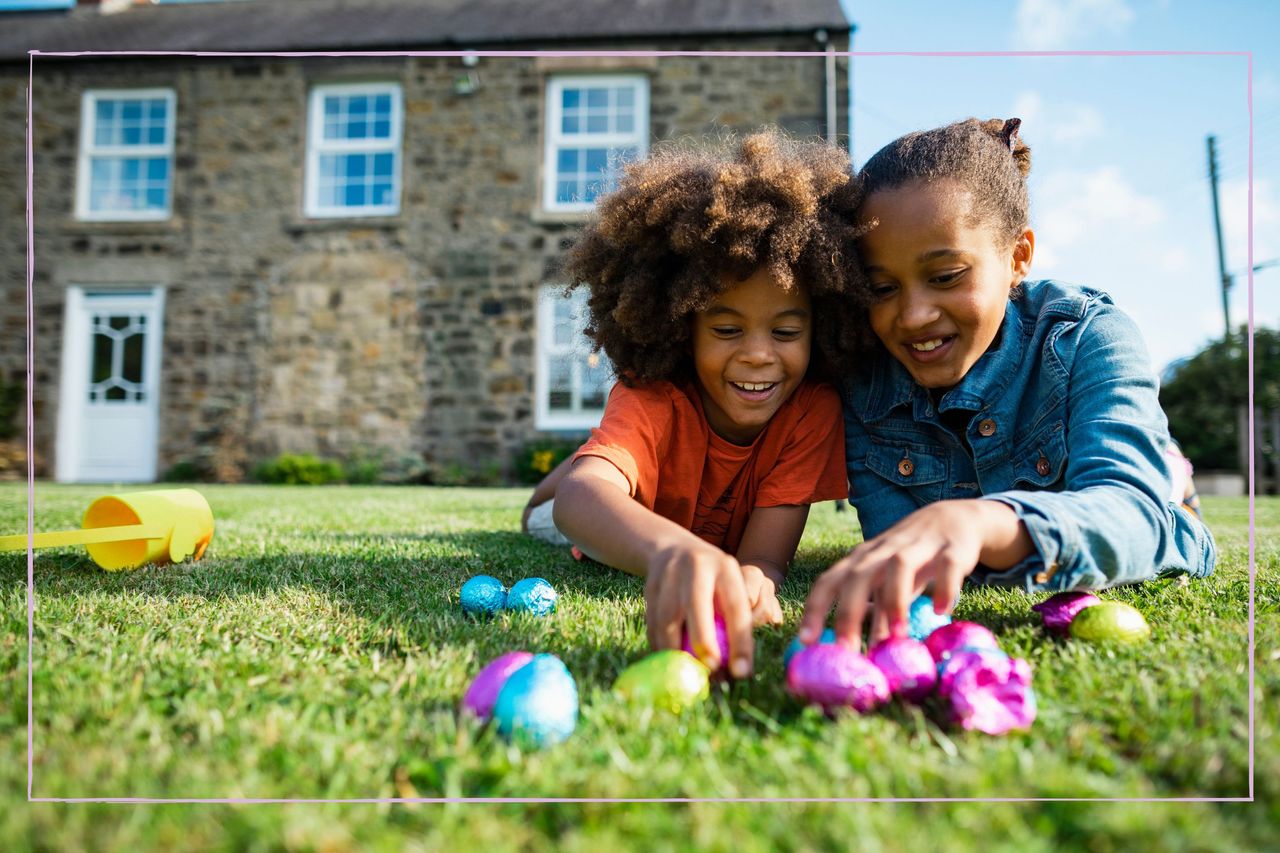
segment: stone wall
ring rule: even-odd
[[[35,68],[36,318],[36,432],[42,457],[53,463],[65,287],[76,284],[107,288],[163,283],[166,293],[159,469],[194,460],[221,479],[238,480],[260,459],[288,450],[335,456],[376,449],[419,455],[431,465],[507,470],[518,447],[534,437],[535,307],[540,286],[556,283],[559,258],[582,217],[540,212],[544,85],[548,74],[584,70],[641,70],[650,75],[651,139],[657,140],[779,124],[803,135],[823,130],[823,58],[727,57],[581,58],[485,57],[475,69],[481,85],[471,95],[454,95],[453,80],[464,70],[459,58],[293,59],[39,59]],[[301,215],[307,93],[316,84],[365,80],[400,82],[405,95],[402,213],[392,217],[312,220]],[[80,94],[87,88],[173,86],[178,106],[172,219],[161,223],[77,223],[74,202]],[[0,312],[0,374],[19,382],[24,377],[24,145],[26,65],[0,67],[0,268],[4,291]],[[816,50],[811,37],[626,45],[637,50]],[[837,71],[840,132],[847,128],[844,58]]]

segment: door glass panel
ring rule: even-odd
[[[122,378],[131,383],[140,384],[142,380],[143,346],[144,336],[142,332],[137,332],[124,339],[124,348],[122,368]]]
[[[114,346],[114,338],[110,335],[98,333],[93,335],[93,357],[91,373],[91,383],[100,383],[111,378],[112,372],[112,357]]]

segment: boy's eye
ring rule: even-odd
[[[739,331],[737,327],[716,326],[718,327],[711,327],[711,331],[715,334],[724,337],[735,335]]]
[[[801,329],[788,328],[784,329],[774,329],[774,336],[782,340],[793,340],[799,337],[802,333]]]

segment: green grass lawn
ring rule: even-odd
[[[830,720],[791,701],[783,687],[782,657],[812,578],[855,541],[853,513],[815,506],[792,576],[782,591],[787,626],[757,632],[757,674],[681,717],[631,711],[608,693],[617,672],[646,653],[641,581],[520,536],[517,517],[528,490],[205,486],[218,526],[212,547],[200,563],[116,573],[99,571],[79,548],[40,552],[35,563],[34,796],[204,798],[549,797],[593,798],[780,797],[1248,797],[1248,510],[1244,499],[1205,499],[1205,512],[1221,546],[1217,574],[1187,583],[1161,581],[1104,594],[1142,609],[1154,630],[1151,642],[1128,650],[1101,648],[1047,637],[1021,591],[966,590],[956,614],[992,626],[1006,649],[1032,663],[1040,712],[1031,731],[998,738],[946,730],[910,707]],[[0,775],[11,796],[0,816],[0,837],[22,849],[438,849],[466,841],[476,848],[599,849],[605,846],[753,850],[855,847],[868,850],[979,849],[1260,849],[1280,845],[1280,749],[1277,745],[1280,644],[1280,499],[1258,503],[1256,803],[843,803],[167,805],[26,803],[27,600],[25,556],[0,555],[4,628],[0,638]],[[492,657],[517,648],[560,655],[577,680],[583,704],[577,733],[557,748],[528,753],[459,722],[454,712],[471,677]],[[484,623],[462,618],[456,603],[459,585],[478,572],[512,581],[542,575],[560,591],[559,609],[550,618],[504,615]],[[37,529],[75,527],[88,502],[108,489],[37,485]],[[0,533],[25,530],[26,484],[0,485]]]

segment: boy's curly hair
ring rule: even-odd
[[[586,284],[590,291],[588,336],[607,354],[619,379],[627,386],[658,379],[682,382],[693,377],[690,316],[711,304],[733,279],[742,280],[766,266],[783,288],[805,287],[812,303],[814,352],[810,362],[810,375],[831,379],[846,371],[871,340],[864,317],[868,294],[853,245],[860,232],[853,215],[862,195],[846,154],[828,143],[796,141],[771,128],[743,138],[735,148],[728,138],[720,151],[698,150],[682,144],[663,145],[645,160],[627,166],[618,190],[599,200],[595,216],[570,251],[564,268],[571,282],[567,290]]]

